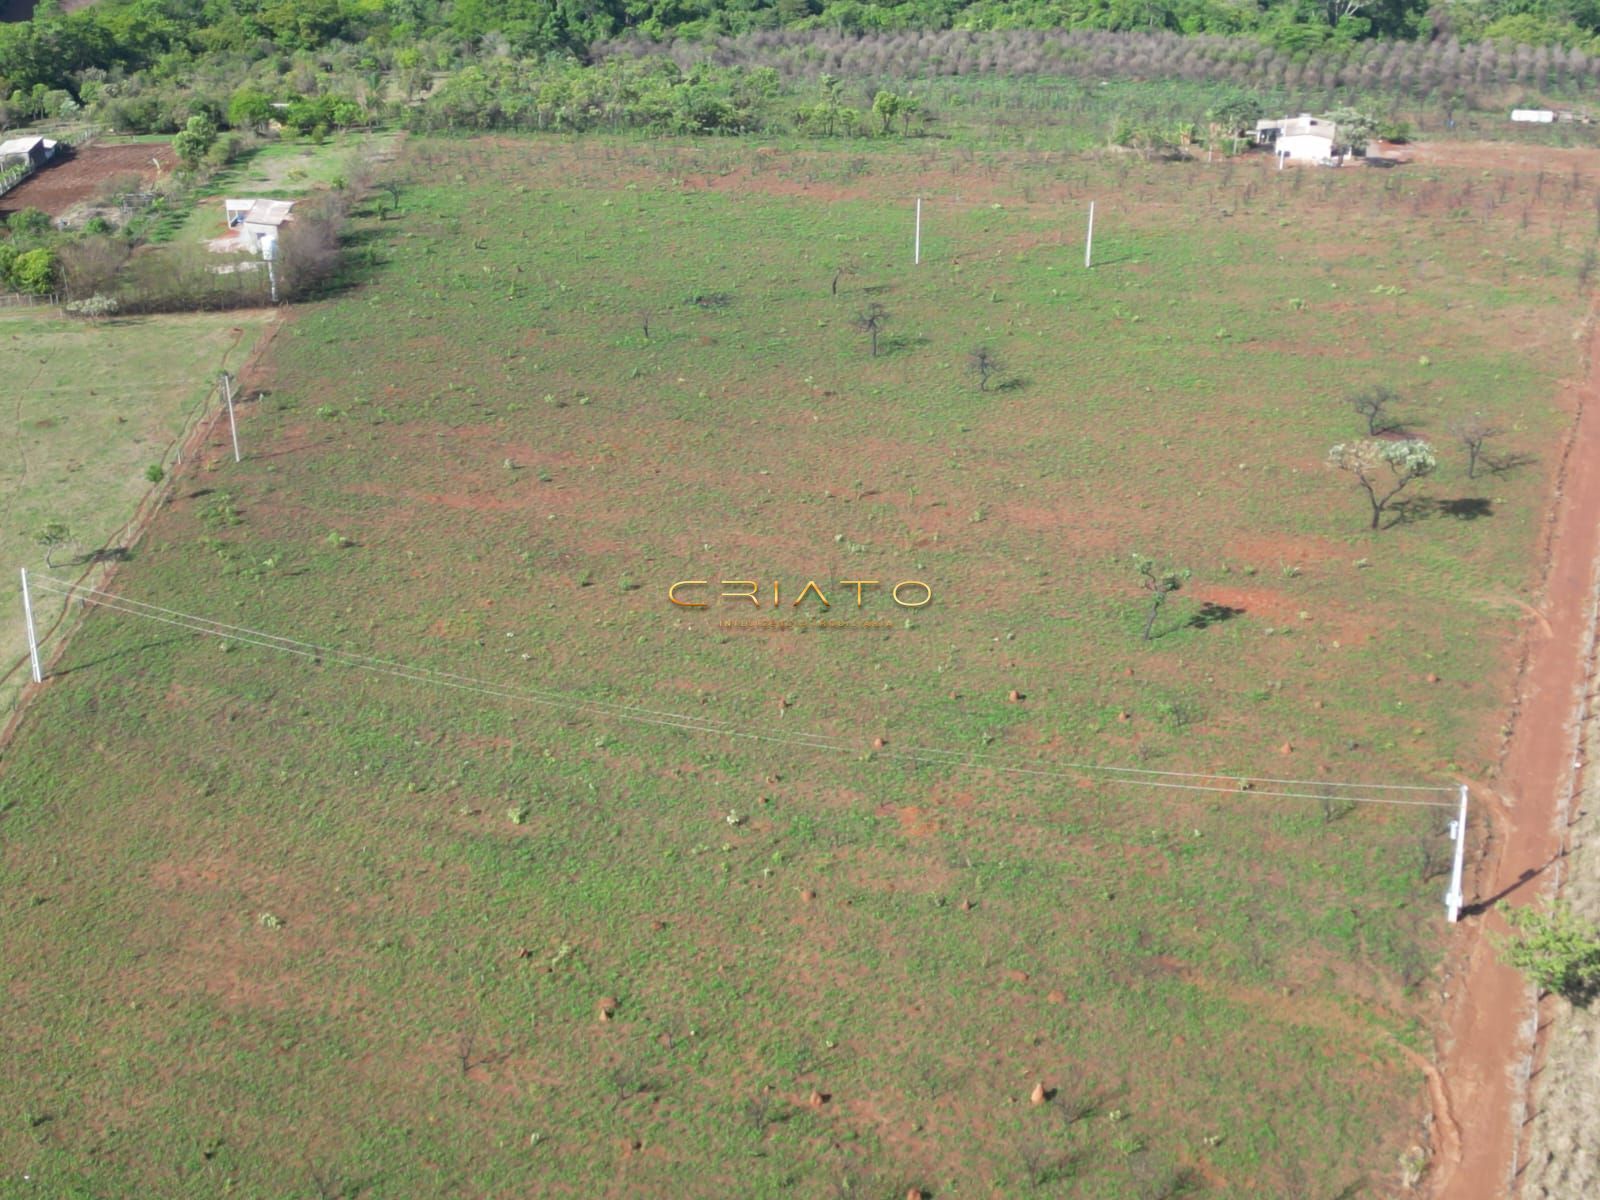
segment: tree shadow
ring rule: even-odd
[[[50,677],[63,677],[87,670],[123,658],[128,657],[161,647],[176,644],[190,640],[182,636],[174,636],[144,642],[117,650],[88,661],[67,666],[56,666],[49,671]]]
[[[131,560],[132,556],[131,548],[127,546],[116,546],[112,547],[103,547],[77,556],[69,565],[75,566],[94,565],[109,563],[123,563]]]
[[[929,340],[925,335],[895,334],[884,334],[879,336],[877,357],[886,357],[897,353],[929,344]]]
[[[1447,517],[1463,521],[1473,521],[1494,515],[1492,500],[1482,497],[1467,497],[1448,499],[1418,497],[1397,502],[1389,507],[1391,515],[1385,527],[1389,528],[1417,523],[1433,517]]]
[[[1516,880],[1503,888],[1492,896],[1462,906],[1461,912],[1462,916],[1477,916],[1485,914],[1501,901],[1519,890],[1542,874],[1562,856],[1558,852],[1538,868],[1526,868],[1521,872]]]
[[[1207,601],[1179,628],[1186,627],[1200,629],[1208,628],[1213,625],[1223,623],[1245,614],[1246,610],[1241,607],[1230,606]]]
[[[1004,392],[1020,390],[1032,383],[1030,378],[1023,376],[1009,376],[990,385],[988,390],[992,392]]]
[[[1497,477],[1521,467],[1535,464],[1538,460],[1537,456],[1529,453],[1512,452],[1502,455],[1492,456],[1480,455],[1479,462],[1488,473]]]

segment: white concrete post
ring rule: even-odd
[[[1460,803],[1458,819],[1452,824],[1452,835],[1454,842],[1454,853],[1450,886],[1445,898],[1449,923],[1458,922],[1463,900],[1463,884],[1464,854],[1467,830],[1468,788],[1463,783],[1460,787]]]
[[[42,683],[42,676],[27,571],[21,568],[21,590],[30,660],[32,682]]]
[[[1092,246],[1094,223],[1095,203],[1091,201],[1089,208],[1085,250],[1085,269],[1091,268],[1092,263]]]
[[[233,452],[236,464],[241,461],[232,396],[232,376],[224,370],[221,377],[222,386],[230,424],[230,430]]]
[[[920,266],[920,253],[922,218],[922,199],[918,197],[915,203],[914,264]]]

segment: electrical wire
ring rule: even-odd
[[[843,754],[862,753],[860,744],[827,735],[797,731],[781,734],[765,733],[715,719],[493,682],[433,668],[383,659],[232,624],[84,586],[70,587],[37,576],[32,582],[42,590],[116,612],[262,648],[413,682],[563,710],[571,714],[608,717],[646,725]],[[1086,774],[1100,776],[1107,783],[1163,790],[1248,795],[1252,797],[1349,802],[1414,807],[1453,808],[1453,802],[1361,793],[1386,792],[1454,792],[1451,787],[1286,779],[1218,772],[1203,773],[1067,762],[1050,767],[1019,766],[980,752],[916,746],[873,750],[878,757],[921,764],[941,764],[1029,777],[1075,780]],[[1317,788],[1310,792],[1280,790],[1295,787]]]

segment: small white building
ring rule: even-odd
[[[260,252],[262,240],[276,240],[282,226],[292,219],[293,201],[252,199],[224,199],[226,221],[229,228],[237,231],[241,245],[253,252]]]
[[[1257,122],[1256,143],[1271,147],[1281,161],[1303,161],[1327,164],[1341,163],[1348,148],[1339,141],[1338,128],[1334,122],[1305,113],[1296,117]]]
[[[54,157],[58,144],[55,140],[39,136],[25,136],[0,141],[0,166],[13,165],[13,161],[25,159],[35,166],[41,166]]]
[[[1521,123],[1535,123],[1544,124],[1553,123],[1556,119],[1556,114],[1553,110],[1539,109],[1516,109],[1511,112],[1510,121]]]

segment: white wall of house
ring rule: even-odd
[[[1275,153],[1295,161],[1318,161],[1333,157],[1333,142],[1330,137],[1314,134],[1300,134],[1281,137],[1274,143]]]

